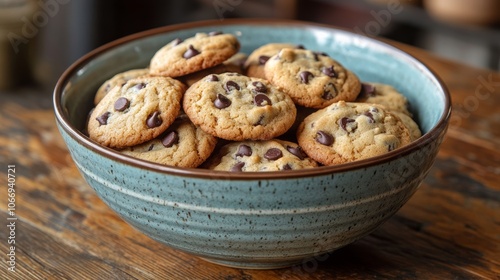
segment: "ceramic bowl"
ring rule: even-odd
[[[223,265],[259,269],[289,266],[338,249],[367,235],[398,211],[418,188],[433,163],[446,130],[450,113],[450,99],[446,89],[437,76],[419,61],[402,51],[377,40],[327,26],[294,21],[253,20],[217,20],[169,26],[140,33],[123,38],[96,49],[76,62],[62,76],[55,87],[54,102],[57,124],[77,167],[85,179],[103,201],[126,221],[144,234],[171,247]],[[187,38],[198,32],[215,31],[237,34],[242,47],[241,51],[247,53],[263,44],[271,42],[287,42],[301,44],[307,48],[324,52],[335,58],[365,81],[374,81],[391,84],[407,96],[416,119],[425,135],[407,146],[373,158],[335,166],[280,172],[235,173],[165,166],[129,157],[95,143],[82,133],[97,88],[107,79],[119,72],[133,68],[146,67],[153,54],[161,47],[175,38]]]

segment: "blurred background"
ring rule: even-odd
[[[366,35],[383,37],[428,50],[436,55],[477,67],[500,70],[500,0],[185,0],[179,1],[143,0],[0,0],[0,93],[11,92],[21,88],[33,87],[49,95],[57,79],[66,68],[84,54],[101,45],[126,35],[161,26],[198,20],[249,17],[295,19],[335,25]]]

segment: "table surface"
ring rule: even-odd
[[[500,279],[500,73],[471,67],[439,58],[419,49],[397,44],[402,49],[414,55],[438,73],[448,87],[452,95],[453,113],[449,130],[434,164],[420,188],[399,212],[370,235],[323,258],[279,270],[249,270],[223,267],[175,250],[153,241],[124,222],[101,201],[80,175],[57,131],[50,94],[28,89],[0,93],[0,151],[1,171],[0,218],[3,226],[0,231],[0,278],[25,279],[244,279],[360,279],[372,278],[393,279]],[[11,213],[7,210],[8,200],[9,165],[15,165],[15,211]],[[10,247],[9,240],[15,240],[15,272],[8,271]],[[12,223],[16,224],[14,233],[4,226]]]

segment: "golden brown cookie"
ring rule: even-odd
[[[220,74],[228,72],[237,73],[242,74],[243,72],[240,66],[235,65],[230,63],[226,64],[227,63],[223,63],[213,67],[195,72],[184,76],[179,77],[177,78],[188,86],[188,87],[192,85],[196,82],[200,80],[210,74]]]
[[[264,68],[265,63],[269,60],[270,57],[278,53],[281,49],[286,48],[297,48],[297,46],[293,44],[289,43],[268,43],[254,50],[248,57],[243,67],[246,69],[246,75],[251,77],[255,77],[265,79]]]
[[[181,115],[175,120],[173,124],[169,126],[167,130],[158,137],[139,145],[126,148],[120,151],[124,154],[145,160],[161,164],[180,167],[191,168],[197,167],[205,161],[212,153],[217,143],[217,138],[211,135],[206,133],[192,123],[186,115]]]
[[[145,76],[149,74],[149,69],[133,69],[123,72],[119,73],[115,75],[111,78],[103,83],[97,91],[94,100],[94,105],[97,105],[102,99],[113,87],[122,85],[131,79],[140,77]]]
[[[221,74],[211,74],[189,87],[184,96],[183,103],[183,109],[195,125],[199,126],[206,132],[223,139],[236,141],[249,140],[269,140],[282,134],[290,128],[296,118],[296,108],[290,97],[272,85],[266,80],[248,77],[237,73],[225,73]]]
[[[207,169],[237,172],[264,171],[271,171],[292,170],[317,167],[318,165],[315,161],[308,157],[296,143],[279,140],[269,140],[265,141],[250,141],[234,142],[224,145],[217,154],[210,158],[207,164]]]
[[[356,75],[345,68],[338,62],[331,58],[326,53],[320,53],[309,50],[284,48],[277,54],[271,57],[266,63],[264,67],[266,77],[270,82],[279,87],[289,94],[297,105],[313,108],[323,108],[333,103],[340,101],[354,101],[359,93],[362,85]]]
[[[218,32],[212,32],[210,33],[198,33],[194,36],[184,40],[180,39],[176,39],[166,45],[156,52],[150,63],[150,73],[153,75],[158,75],[172,77],[178,77],[215,66],[222,63],[237,53],[240,47],[239,42],[235,36],[231,34],[225,34]]]
[[[384,110],[381,105],[362,103],[350,103],[339,101],[306,117],[297,132],[298,143],[310,157],[325,165],[332,165],[345,163],[368,158],[383,154],[404,146],[411,142],[410,132],[398,117]]]
[[[150,140],[158,136],[166,130],[178,115],[180,110],[180,102],[186,86],[174,79],[166,77],[143,77],[130,80],[123,85],[114,87],[97,105],[91,114],[87,125],[89,136],[91,139],[105,146],[119,148],[137,145]]]
[[[400,111],[391,111],[389,112],[393,114],[400,118],[403,123],[409,130],[410,131],[411,141],[413,141],[421,137],[422,134],[418,124],[408,115]]]
[[[229,66],[234,66],[239,67],[239,70],[234,72],[242,73],[243,75],[245,67],[244,69],[244,67],[245,63],[248,58],[248,55],[242,52],[238,52],[240,53],[237,53],[222,63]]]
[[[356,100],[356,102],[373,103],[379,104],[384,106],[388,110],[401,112],[411,117],[412,115],[408,109],[408,101],[404,95],[396,90],[393,86],[385,84],[379,83],[373,83],[363,82],[362,85],[361,91]]]

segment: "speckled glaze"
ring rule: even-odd
[[[54,104],[58,126],[77,167],[88,183],[105,202],[125,220],[146,235],[167,245],[223,265],[260,269],[283,267],[306,261],[346,245],[368,234],[398,211],[418,188],[433,162],[447,127],[450,111],[450,100],[447,91],[437,77],[419,61],[399,50],[370,38],[320,25],[291,21],[268,21],[224,20],[170,26],[133,35],[108,44],[90,53],[71,66],[61,77],[54,91]],[[156,50],[173,39],[189,37],[198,32],[210,32],[216,30],[237,34],[244,52],[249,53],[260,45],[270,42],[286,42],[304,45],[306,48],[326,52],[357,74],[362,80],[388,83],[405,93],[424,134],[420,139],[405,147],[371,159],[336,166],[286,172],[238,173],[169,167],[131,158],[95,144],[81,132],[92,104],[95,92],[102,82],[117,73],[132,68],[145,67]]]

